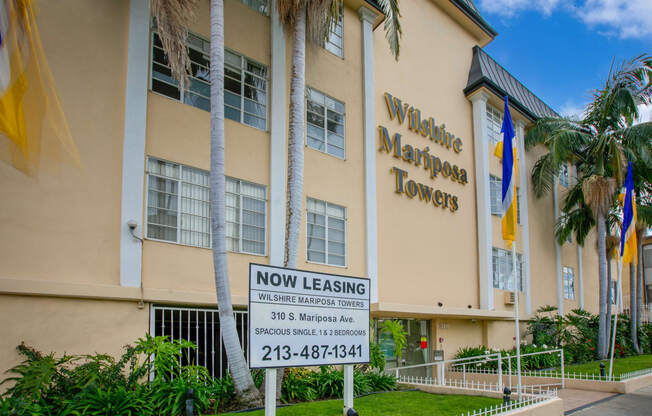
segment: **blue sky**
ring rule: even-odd
[[[487,46],[485,50],[545,102],[563,115],[577,115],[591,98],[591,91],[604,84],[613,58],[617,63],[643,53],[652,53],[652,0],[475,0],[484,18],[500,33],[495,40]]]

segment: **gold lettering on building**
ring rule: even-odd
[[[379,125],[378,130],[380,144],[379,151],[391,155],[397,159],[425,169],[432,180],[441,177],[463,185],[468,184],[468,172],[464,169],[449,161],[432,154],[429,146],[420,147],[402,143],[402,134],[396,133],[392,136],[386,127]],[[388,93],[384,93],[384,97],[390,119],[402,124],[406,121],[409,130],[457,154],[461,153],[463,149],[463,140],[446,130],[446,124],[436,125],[434,117],[422,118],[421,110],[413,107]],[[408,172],[393,166],[390,171],[395,175],[395,185],[397,193],[404,194],[411,199],[432,203],[435,207],[448,208],[452,213],[459,209],[458,197],[413,180],[409,179]]]

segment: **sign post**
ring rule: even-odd
[[[265,415],[270,416],[275,414],[275,390],[271,383],[274,373],[268,369],[328,365],[344,365],[344,415],[353,405],[353,364],[369,363],[369,323],[370,279],[313,272],[251,263],[250,267],[249,290],[248,358],[250,368],[266,368],[266,384]]]

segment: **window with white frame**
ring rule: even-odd
[[[573,268],[567,267],[563,267],[563,276],[564,294],[564,298],[571,300],[575,299],[574,278],[574,272]]]
[[[495,145],[499,143],[502,139],[501,133],[503,121],[503,113],[491,105],[487,104],[486,107],[487,129],[488,138],[489,142]]]
[[[267,16],[269,15],[269,0],[240,0],[242,3],[259,12]]]
[[[324,48],[330,52],[342,58],[343,58],[343,4],[340,0],[339,11],[339,15],[336,21],[335,20],[329,29],[328,37],[324,43]]]
[[[502,208],[502,179],[496,176],[490,174],[490,193],[491,213],[492,215],[501,216],[503,215]],[[517,216],[517,223],[520,224],[521,223],[520,214],[520,189],[521,188],[517,187],[516,192]]]
[[[263,130],[267,129],[267,67],[234,52],[225,50],[225,78],[224,83],[225,117]],[[158,33],[152,32],[151,90],[168,97],[210,112],[210,46],[209,42],[192,33],[188,34],[187,44],[191,65],[190,81],[183,91],[179,90],[178,82],[173,78]]]
[[[245,253],[264,255],[265,251],[266,207],[266,190],[263,186],[232,178],[227,178],[226,185],[226,240],[227,250]]]
[[[346,208],[341,206],[307,197],[307,261],[338,266],[346,266]]]
[[[267,67],[234,52],[225,50],[225,74],[224,85],[225,117],[263,130],[267,129]]]
[[[165,161],[149,157],[147,166],[148,182],[147,207],[147,238],[206,248],[211,248],[209,172],[183,165]],[[266,187],[226,177],[226,226],[227,248],[231,251],[265,255],[266,195]]]
[[[210,111],[210,49],[209,42],[193,34],[188,33],[187,44],[191,68],[189,84],[185,86],[184,90],[180,91],[178,83],[173,77],[160,39],[157,33],[153,31],[152,35],[151,68],[151,90],[195,107]]]
[[[147,209],[147,238],[207,248],[211,246],[210,237],[209,178],[208,172],[186,166],[152,158],[148,158],[147,169],[148,178]]]
[[[502,180],[498,177],[490,174],[490,191],[491,213],[493,215],[502,216]]]
[[[512,272],[512,260],[511,251],[500,249],[494,247],[492,252],[493,274],[493,287],[499,289],[513,291],[514,286]],[[523,270],[522,255],[517,253],[516,264],[517,270],[516,270],[518,285],[519,283],[519,291],[523,291],[522,270]]]
[[[568,188],[569,186],[569,169],[568,164],[563,164],[561,165],[559,173],[559,181],[560,185],[565,187]]]
[[[308,146],[319,151],[344,159],[345,155],[345,108],[344,103],[317,91],[311,88],[307,88],[306,109],[306,141]]]

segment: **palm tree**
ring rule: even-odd
[[[546,146],[549,151],[536,162],[532,172],[533,188],[536,196],[540,197],[550,191],[554,178],[563,163],[572,162],[578,165],[578,177],[585,203],[590,209],[597,228],[598,257],[599,261],[600,305],[598,344],[598,354],[601,359],[607,356],[607,261],[605,241],[606,233],[606,217],[614,202],[617,185],[623,184],[624,160],[640,160],[649,165],[652,153],[646,123],[632,126],[632,122],[638,115],[637,104],[649,103],[652,98],[652,56],[641,55],[611,70],[604,87],[597,90],[582,119],[577,121],[566,118],[544,118],[537,121],[526,137],[526,146],[530,148],[539,144]]]
[[[284,263],[286,267],[296,267],[298,255],[298,243],[302,213],[303,191],[305,112],[305,61],[306,41],[320,44],[328,38],[331,27],[335,27],[343,6],[341,0],[277,0],[279,16],[286,29],[292,34],[292,61],[290,93],[288,144],[288,162],[286,216],[285,254]],[[402,33],[399,18],[398,0],[379,0],[378,2],[386,17],[384,26],[391,51],[397,60],[399,53],[399,39]]]
[[[217,302],[219,309],[221,332],[237,397],[240,402],[247,407],[256,407],[262,405],[260,394],[253,381],[239,339],[233,311],[227,265],[225,225],[226,212],[225,201],[225,164],[224,105],[224,27],[223,0],[211,0],[210,5],[211,14],[210,19],[211,28],[210,43],[211,118],[210,157],[211,162],[210,177],[210,193],[212,248]],[[178,80],[180,89],[188,82],[188,72],[191,70],[186,46],[187,28],[193,19],[199,0],[152,0],[152,12],[156,19],[161,40],[174,77]]]

